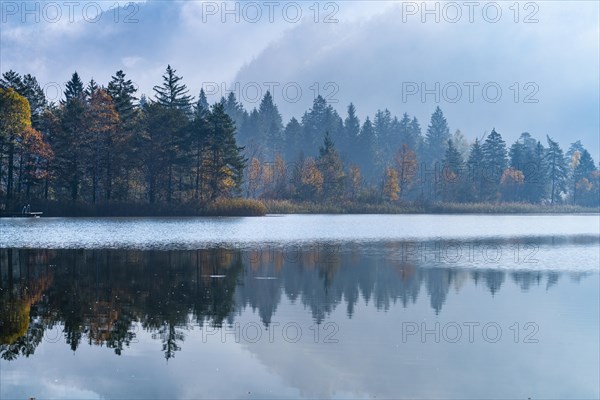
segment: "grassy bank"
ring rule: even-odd
[[[105,203],[93,205],[82,203],[47,201],[31,201],[31,211],[43,211],[43,217],[154,217],[217,216],[264,216],[267,212],[265,205],[260,201],[248,199],[220,199],[212,203],[203,205],[197,203],[177,204],[169,205],[165,204]],[[13,208],[13,212],[20,212],[21,208]]]
[[[349,202],[323,203],[280,201],[264,201],[269,214],[317,214],[321,213],[330,214],[420,214],[424,213],[439,214],[520,214],[546,213],[550,214],[565,213],[599,213],[600,209],[569,205],[538,205],[526,203],[436,203],[419,205],[410,203],[403,204],[391,203],[368,204]]]
[[[202,205],[195,203],[169,205],[161,204],[108,203],[93,205],[81,203],[71,203],[48,201],[31,203],[31,211],[42,211],[44,217],[154,217],[217,216],[263,216],[267,214],[549,214],[572,213],[599,213],[600,209],[569,205],[539,205],[524,203],[434,203],[428,204],[400,203],[383,203],[371,204],[347,201],[342,201],[333,203],[297,202],[286,200],[273,200],[261,201],[249,199],[220,199],[210,204]],[[20,208],[13,211],[20,212]]]

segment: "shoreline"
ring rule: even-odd
[[[360,215],[387,214],[391,215],[402,214],[415,215],[419,214],[436,215],[537,215],[581,214],[600,215],[600,208],[565,205],[538,205],[523,203],[466,203],[398,204],[391,203],[369,204],[352,202],[330,203],[295,202],[287,200],[275,200],[263,201],[248,199],[222,199],[210,205],[201,206],[189,204],[168,205],[160,204],[134,204],[114,203],[93,205],[56,202],[41,202],[32,206],[32,210],[43,213],[40,218],[55,217],[176,217],[241,217],[275,215],[305,214]],[[19,212],[0,212],[0,218],[21,218],[27,216],[18,216]]]

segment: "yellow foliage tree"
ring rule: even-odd
[[[385,171],[384,192],[384,196],[387,200],[392,201],[397,201],[399,198],[398,193],[399,195],[400,190],[398,177],[398,173],[396,169],[388,167],[387,166]]]

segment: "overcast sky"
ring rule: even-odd
[[[309,108],[317,92],[330,100],[343,117],[348,103],[354,102],[362,119],[385,107],[398,116],[405,112],[417,116],[424,128],[437,104],[443,109],[452,130],[459,129],[471,140],[495,128],[510,142],[525,130],[542,140],[547,133],[566,146],[579,137],[598,161],[599,152],[599,69],[599,2],[517,2],[477,2],[470,6],[462,2],[428,2],[424,11],[423,2],[320,2],[255,2],[235,3],[151,1],[110,9],[116,2],[27,2],[1,2],[0,72],[11,70],[36,75],[52,99],[76,69],[87,82],[91,77],[105,85],[116,70],[123,69],[143,93],[153,97],[152,86],[160,83],[166,64],[172,64],[195,96],[203,86],[213,102],[233,88],[248,108],[257,107],[261,95],[270,87],[286,121]]]

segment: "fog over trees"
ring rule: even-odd
[[[553,138],[540,133],[538,137],[524,131],[516,142],[508,145],[490,121],[490,132],[471,142],[467,141],[458,128],[461,121],[447,121],[440,106],[433,110],[430,121],[420,121],[405,111],[399,117],[386,108],[361,121],[353,104],[349,104],[342,115],[321,96],[316,96],[311,109],[284,122],[271,93],[265,94],[258,108],[247,110],[233,93],[210,106],[202,89],[195,97],[175,69],[168,66],[152,97],[138,96],[132,82],[123,71],[117,71],[109,83],[85,82],[76,71],[72,74],[59,104],[48,103],[35,77],[11,71],[3,73],[0,83],[0,199],[3,210],[14,210],[34,201],[84,204],[126,204],[205,205],[221,198],[243,197],[265,200],[289,200],[295,202],[333,203],[343,201],[366,204],[484,203],[513,202],[537,204],[573,204],[583,206],[599,206],[599,173],[597,164],[573,132],[573,143],[564,151]]]

